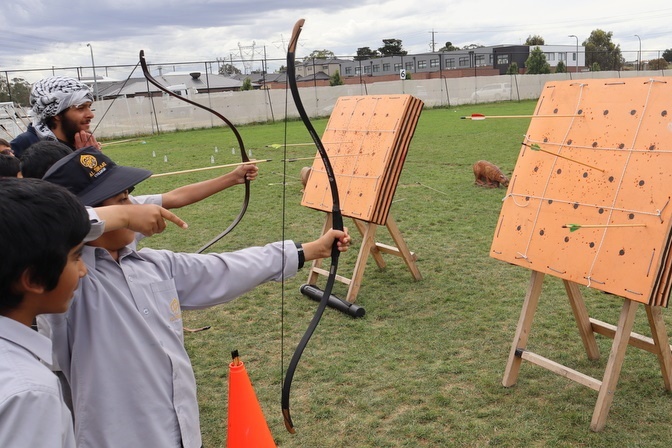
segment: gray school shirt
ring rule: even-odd
[[[124,247],[116,263],[106,250],[88,246],[84,248],[83,258],[89,273],[82,279],[67,313],[46,315],[58,362],[72,388],[77,448],[159,447],[196,448],[202,445],[194,373],[183,343],[182,310],[204,308],[230,301],[265,282],[281,280],[281,268],[284,254],[284,278],[293,276],[297,272],[298,260],[297,249],[291,241],[274,243],[224,254],[187,254],[146,248],[139,251]]]
[[[58,378],[42,362],[49,364],[52,358],[52,345],[50,340],[27,326],[4,316],[0,316],[0,447],[63,448],[75,448],[75,442],[71,414],[62,398]]]

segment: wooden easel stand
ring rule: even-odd
[[[578,284],[563,279],[563,281],[586,352],[589,359],[598,359],[600,355],[594,334],[597,333],[613,339],[611,350],[602,380],[596,379],[539,355],[526,350],[527,343],[534,315],[538,305],[542,287],[544,273],[533,270],[502,382],[505,387],[510,387],[516,384],[523,359],[599,392],[590,426],[591,431],[599,432],[604,428],[614,396],[626,349],[628,345],[654,353],[658,358],[666,390],[672,390],[672,350],[664,324],[661,307],[644,305],[652,335],[650,338],[632,332],[638,302],[624,299],[618,323],[616,326],[590,318]]]
[[[417,266],[417,255],[410,251],[394,219],[389,214],[385,225],[397,247],[376,242],[375,238],[378,225],[376,224],[352,218],[356,227],[362,238],[362,242],[352,277],[348,278],[337,275],[335,279],[349,286],[346,298],[347,302],[354,303],[361,287],[364,272],[369,256],[373,257],[378,267],[382,269],[387,265],[381,253],[398,256],[402,258],[416,281],[422,280],[422,276]],[[308,284],[316,284],[319,275],[328,276],[329,272],[322,268],[322,258],[313,261],[308,278]],[[332,216],[329,212],[322,230],[323,234],[331,228],[332,222]]]

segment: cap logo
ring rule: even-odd
[[[89,177],[93,177],[96,178],[106,170],[107,164],[105,161],[98,165],[98,160],[94,156],[87,154],[81,154],[80,157],[80,164],[89,170]]]

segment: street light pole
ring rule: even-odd
[[[92,45],[88,42],[87,45],[90,49],[92,65],[93,70],[94,84],[94,96],[96,100],[99,100],[98,93],[97,77],[96,74],[94,58]]]
[[[578,51],[579,44],[579,40],[578,36],[574,35],[570,35],[567,37],[572,37],[576,38],[576,72],[577,74],[579,70],[578,66],[579,62],[579,49]]]
[[[641,69],[641,38],[637,34],[633,36],[636,37],[637,37],[639,41],[639,46],[638,59],[638,63],[637,70],[640,71]]]

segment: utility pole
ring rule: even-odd
[[[432,52],[435,52],[435,36],[436,32],[432,29],[432,31],[430,31],[431,37],[432,35],[430,47]]]
[[[578,36],[574,35],[570,35],[567,37],[574,37],[576,40],[576,73],[578,73],[579,69],[579,40]]]
[[[94,86],[95,94],[94,96],[96,100],[99,100],[99,95],[95,65],[93,51],[92,45],[88,42],[87,45],[90,49],[92,65],[94,82]]]

